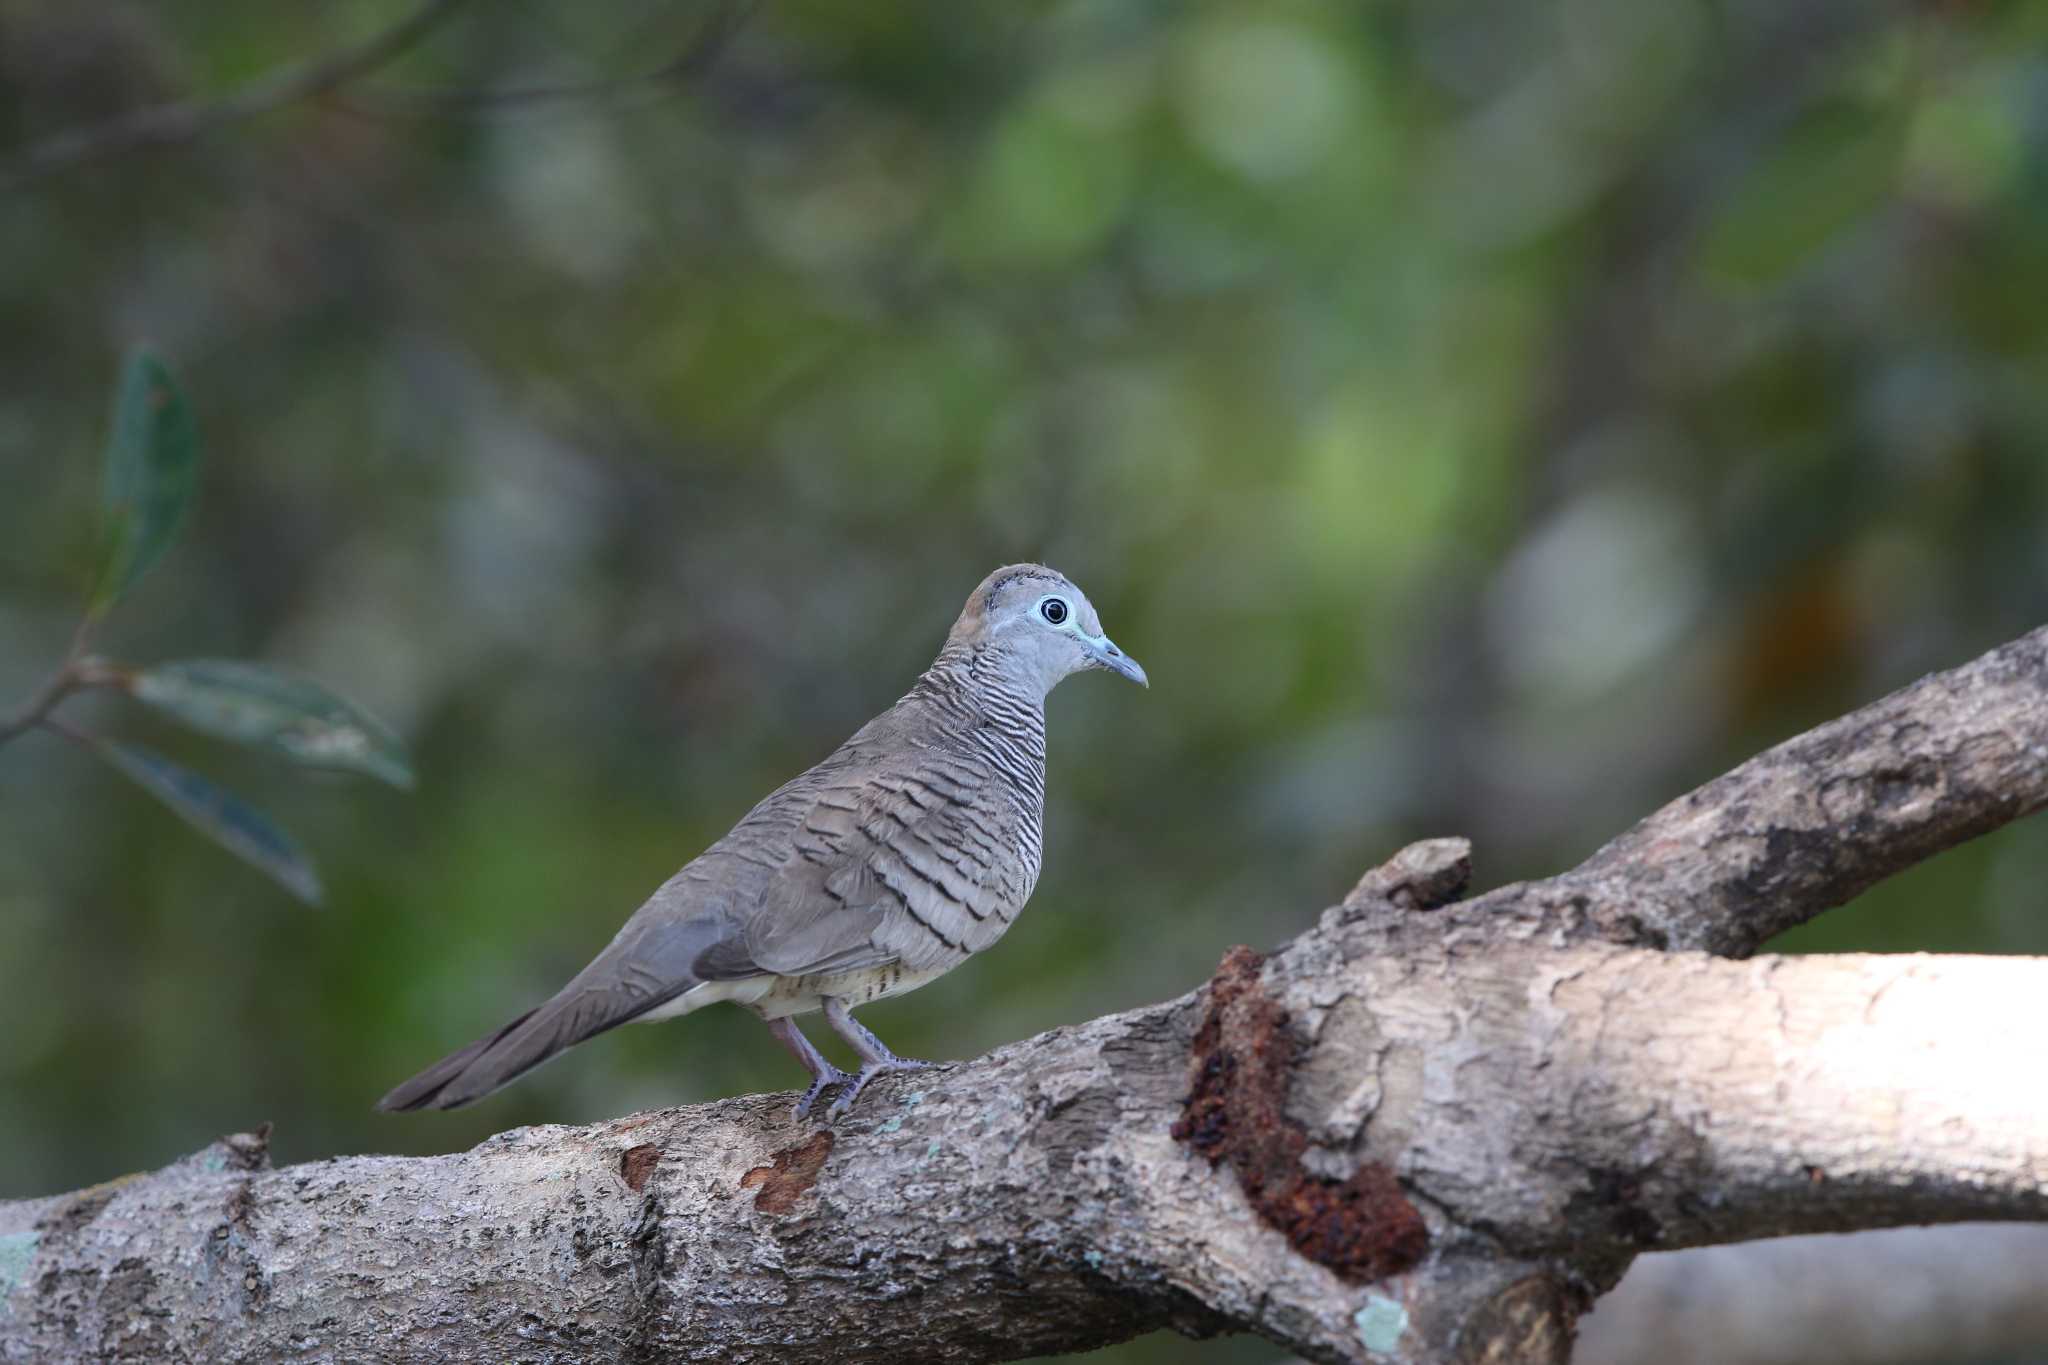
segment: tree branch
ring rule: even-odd
[[[323,58],[265,76],[220,99],[176,101],[144,108],[86,128],[68,130],[33,145],[0,166],[0,193],[20,189],[44,177],[88,161],[104,159],[147,148],[187,142],[227,126],[330,92],[400,56],[451,15],[465,0],[426,0],[401,21],[353,46]]]
[[[711,69],[754,10],[754,0],[725,0],[711,9],[679,52],[652,69],[628,76],[570,83],[474,88],[362,87],[336,102],[346,111],[368,118],[412,117],[473,118],[596,99],[611,99],[671,89]]]
[[[1937,853],[2048,806],[2048,626],[1953,669],[1932,675],[1836,721],[1781,744],[1654,814],[1604,848],[1581,869],[1581,882],[1618,884],[1640,907],[1642,941],[1742,957],[1778,933],[1846,902],[1878,882]]]
[[[22,1265],[0,1321],[0,1357],[26,1360],[139,1351],[164,1362],[277,1360],[313,1336],[338,1358],[632,1360],[634,1350],[747,1361],[996,1359],[1095,1346],[1160,1326],[1254,1328],[1318,1360],[1356,1358],[1362,1315],[1399,1309],[1409,1359],[1447,1359],[1477,1299],[1532,1295],[1561,1335],[1578,1297],[1636,1250],[1805,1230],[2048,1213],[2048,1094],[1976,1082],[1997,1068],[2038,1075],[2039,1045],[2019,1046],[2048,964],[1961,958],[1778,959],[1743,965],[1614,948],[1330,964],[1334,935],[1320,930],[1204,993],[1040,1036],[976,1062],[898,1083],[833,1130],[792,1123],[785,1095],[646,1114],[595,1127],[519,1129],[461,1155],[423,1159],[354,1158],[276,1171],[246,1169],[247,1139],[146,1177],[61,1198],[0,1206],[0,1247],[15,1246]],[[1192,1054],[1229,1057],[1238,1078],[1283,1036],[1299,1045],[1288,1094],[1234,1082],[1212,1148],[1270,1153],[1274,1129],[1294,1125],[1311,1142],[1295,1156],[1312,1185],[1391,1166],[1427,1230],[1412,1262],[1365,1283],[1347,1275],[1346,1248],[1394,1242],[1390,1227],[1341,1202],[1300,1237],[1228,1161],[1211,1167],[1202,1140],[1175,1141]],[[1204,1044],[1204,1013],[1224,989],[1255,993],[1280,1011],[1233,1017]],[[1952,1021],[1930,1046],[1929,1015]]]
[[[0,1205],[0,1361],[87,1357],[249,1361],[316,1355],[394,1360],[994,1360],[1098,1345],[1154,1328],[1257,1331],[1315,1360],[1565,1360],[1577,1317],[1643,1250],[1910,1222],[2048,1218],[2048,1093],[2033,1083],[2048,1059],[2030,1007],[2048,987],[2048,961],[1957,957],[1720,958],[1615,943],[1694,932],[1670,893],[1679,880],[1702,898],[1704,925],[1803,918],[1856,884],[2038,806],[2044,634],[2040,632],[1764,755],[1657,815],[1572,873],[1450,905],[1470,873],[1462,840],[1405,849],[1271,959],[1233,949],[1210,984],[1173,1001],[1045,1034],[970,1063],[883,1083],[835,1129],[791,1122],[786,1095],[644,1114],[593,1127],[517,1129],[464,1154],[428,1159],[351,1158],[272,1172],[254,1139],[231,1140],[163,1172],[54,1199]]]
[[[1957,668],[1928,676],[1862,709],[1787,741],[1656,811],[1569,873],[1541,881],[1504,886],[1455,909],[1454,923],[1483,941],[1511,918],[1526,936],[1555,933],[1579,940],[1746,956],[1776,934],[1843,904],[1886,877],[2048,805],[2048,627],[2043,627]]]
[[[1764,957],[1748,963],[1611,948],[1361,961],[1294,972],[1292,956],[1323,949],[1305,938],[1276,956],[1269,972],[1291,979],[1277,997],[1316,1045],[1298,1061],[1290,1103],[1326,1147],[1381,1151],[1400,1162],[1401,1178],[1462,1228],[1485,1230],[1532,1255],[1580,1256],[1604,1243],[1630,1251],[1721,1243],[1796,1233],[1976,1219],[2048,1217],[2048,1091],[2022,1081],[2048,1067],[2035,993],[2048,986],[2048,961],[1950,956]],[[1456,1111],[1486,1115],[1484,1131],[1450,1144],[1438,1138]]]
[[[118,685],[122,677],[121,671],[105,661],[85,654],[98,620],[88,614],[76,627],[64,658],[44,682],[10,715],[0,722],[0,745],[39,725],[50,725],[53,711],[73,692],[89,688]]]

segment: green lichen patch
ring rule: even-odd
[[[1391,1353],[1397,1350],[1401,1338],[1408,1326],[1408,1313],[1400,1303],[1384,1295],[1374,1294],[1353,1316],[1354,1327],[1361,1342],[1368,1350],[1381,1353]]]
[[[36,1230],[0,1234],[0,1316],[9,1312],[6,1300],[15,1288],[26,1278],[40,1241],[40,1235]]]

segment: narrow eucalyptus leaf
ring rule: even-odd
[[[258,663],[203,659],[171,662],[139,671],[127,683],[132,696],[195,729],[244,744],[276,751],[302,764],[358,771],[405,789],[415,781],[404,747],[392,733],[363,710],[314,681]]]
[[[261,870],[308,904],[319,905],[323,891],[312,865],[298,844],[264,815],[217,784],[150,751],[118,742],[99,740],[93,744],[99,755],[221,846]]]
[[[142,349],[130,355],[120,381],[104,462],[100,558],[91,609],[96,616],[114,605],[169,547],[179,530],[196,485],[201,456],[197,429],[187,402],[166,367],[154,354]]]
[[[1757,287],[1780,285],[1857,222],[1866,220],[1898,187],[1907,130],[1898,119],[1876,117],[1854,105],[1823,102],[1809,110],[1761,155],[1718,203],[1702,237],[1702,263],[1711,275]]]

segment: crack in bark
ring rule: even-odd
[[[632,1231],[629,1250],[633,1295],[631,1306],[631,1331],[622,1365],[659,1365],[665,1356],[662,1342],[665,1314],[664,1274],[666,1267],[666,1242],[663,1234],[664,1208],[659,1181],[655,1179],[661,1150],[652,1144],[640,1144],[622,1155],[622,1173],[629,1187],[642,1194],[640,1213]],[[653,1160],[634,1155],[652,1151]],[[634,1184],[634,1170],[639,1171],[640,1183]]]

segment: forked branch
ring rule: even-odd
[[[792,1123],[786,1097],[751,1097],[576,1128],[518,1129],[464,1154],[425,1159],[356,1158],[270,1171],[254,1139],[235,1140],[155,1174],[71,1195],[0,1205],[0,1361],[138,1355],[168,1362],[371,1356],[387,1360],[994,1360],[1097,1346],[1165,1325],[1193,1333],[1257,1331],[1314,1360],[1565,1360],[1577,1318],[1641,1251],[1733,1242],[1785,1233],[2048,1215],[2048,1049],[2035,1022],[2048,960],[1947,957],[1726,958],[1738,954],[1913,861],[2039,807],[2048,796],[2048,632],[2038,632],[1769,752],[1656,814],[1574,871],[1461,902],[1465,850],[1453,839],[1404,850],[1305,933],[1266,957],[1234,949],[1213,983],[1172,1001],[1059,1030],[930,1074],[883,1081],[855,1115],[830,1127]]]

